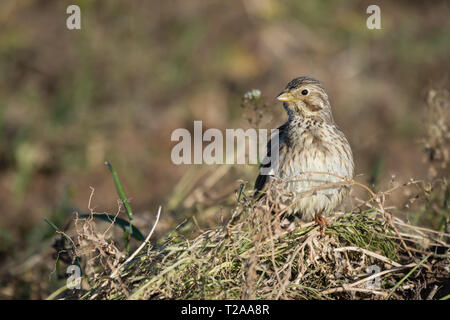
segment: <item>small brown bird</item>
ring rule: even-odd
[[[351,148],[345,136],[334,121],[328,96],[319,81],[308,77],[298,77],[288,83],[284,91],[277,96],[278,100],[282,101],[288,115],[288,121],[278,128],[278,145],[279,157],[278,166],[271,175],[264,175],[260,173],[255,182],[255,194],[259,193],[273,177],[277,178],[282,181],[283,188],[293,196],[291,209],[286,212],[287,216],[295,215],[302,221],[308,222],[314,220],[320,225],[323,233],[327,220],[322,216],[329,216],[342,201],[348,193],[349,186],[332,184],[342,182],[346,179],[352,179],[354,174],[354,166]],[[267,155],[270,156],[272,139],[268,144]],[[269,163],[261,165],[261,169],[271,165]]]

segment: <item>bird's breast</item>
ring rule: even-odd
[[[289,145],[285,148],[280,148],[280,160],[279,177],[283,179],[286,178],[294,178],[295,181],[316,186],[325,183],[343,181],[339,177],[347,178],[352,178],[353,174],[353,161],[349,144],[344,136],[326,127],[315,129],[297,128],[290,133],[289,138],[285,143]]]

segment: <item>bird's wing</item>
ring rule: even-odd
[[[259,193],[265,186],[268,182],[270,178],[270,175],[266,174],[264,174],[264,175],[260,173],[257,177],[255,182],[254,189],[255,189],[254,196],[256,197]],[[286,123],[279,127],[278,130],[278,141],[279,145],[280,145],[284,142],[288,125],[287,121]],[[266,157],[271,157],[271,151],[272,139],[270,139],[267,145]],[[269,161],[268,163],[264,163],[260,165],[260,172],[262,168],[268,168],[272,165]]]

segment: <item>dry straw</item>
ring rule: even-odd
[[[90,238],[82,235],[84,231],[92,228],[85,227],[78,229],[85,248],[91,248],[90,257],[99,263],[87,271],[84,279],[89,288],[78,298],[87,299],[341,299],[408,299],[420,297],[425,281],[432,279],[438,282],[449,277],[449,234],[411,225],[398,218],[393,218],[383,204],[387,195],[400,187],[376,194],[367,187],[354,181],[344,181],[339,184],[359,186],[369,192],[371,198],[347,213],[337,213],[326,230],[325,236],[321,236],[319,229],[314,223],[300,224],[286,220],[282,214],[292,202],[292,198],[288,203],[283,193],[267,192],[265,197],[257,201],[245,198],[233,209],[229,221],[217,229],[204,231],[193,239],[183,237],[177,232],[173,232],[163,241],[150,243],[150,238],[158,224],[161,208],[158,212],[156,221],[146,241],[127,259],[120,258],[116,250],[111,250],[112,243],[100,246],[89,230]],[[108,248],[112,253],[103,252],[103,247]],[[372,273],[374,265],[379,272]],[[416,182],[412,180],[403,187]],[[86,219],[85,224],[93,223]]]

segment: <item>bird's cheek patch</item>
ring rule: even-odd
[[[320,105],[316,103],[312,103],[308,101],[308,102],[305,103],[306,108],[310,111],[312,112],[316,112],[322,109]]]

